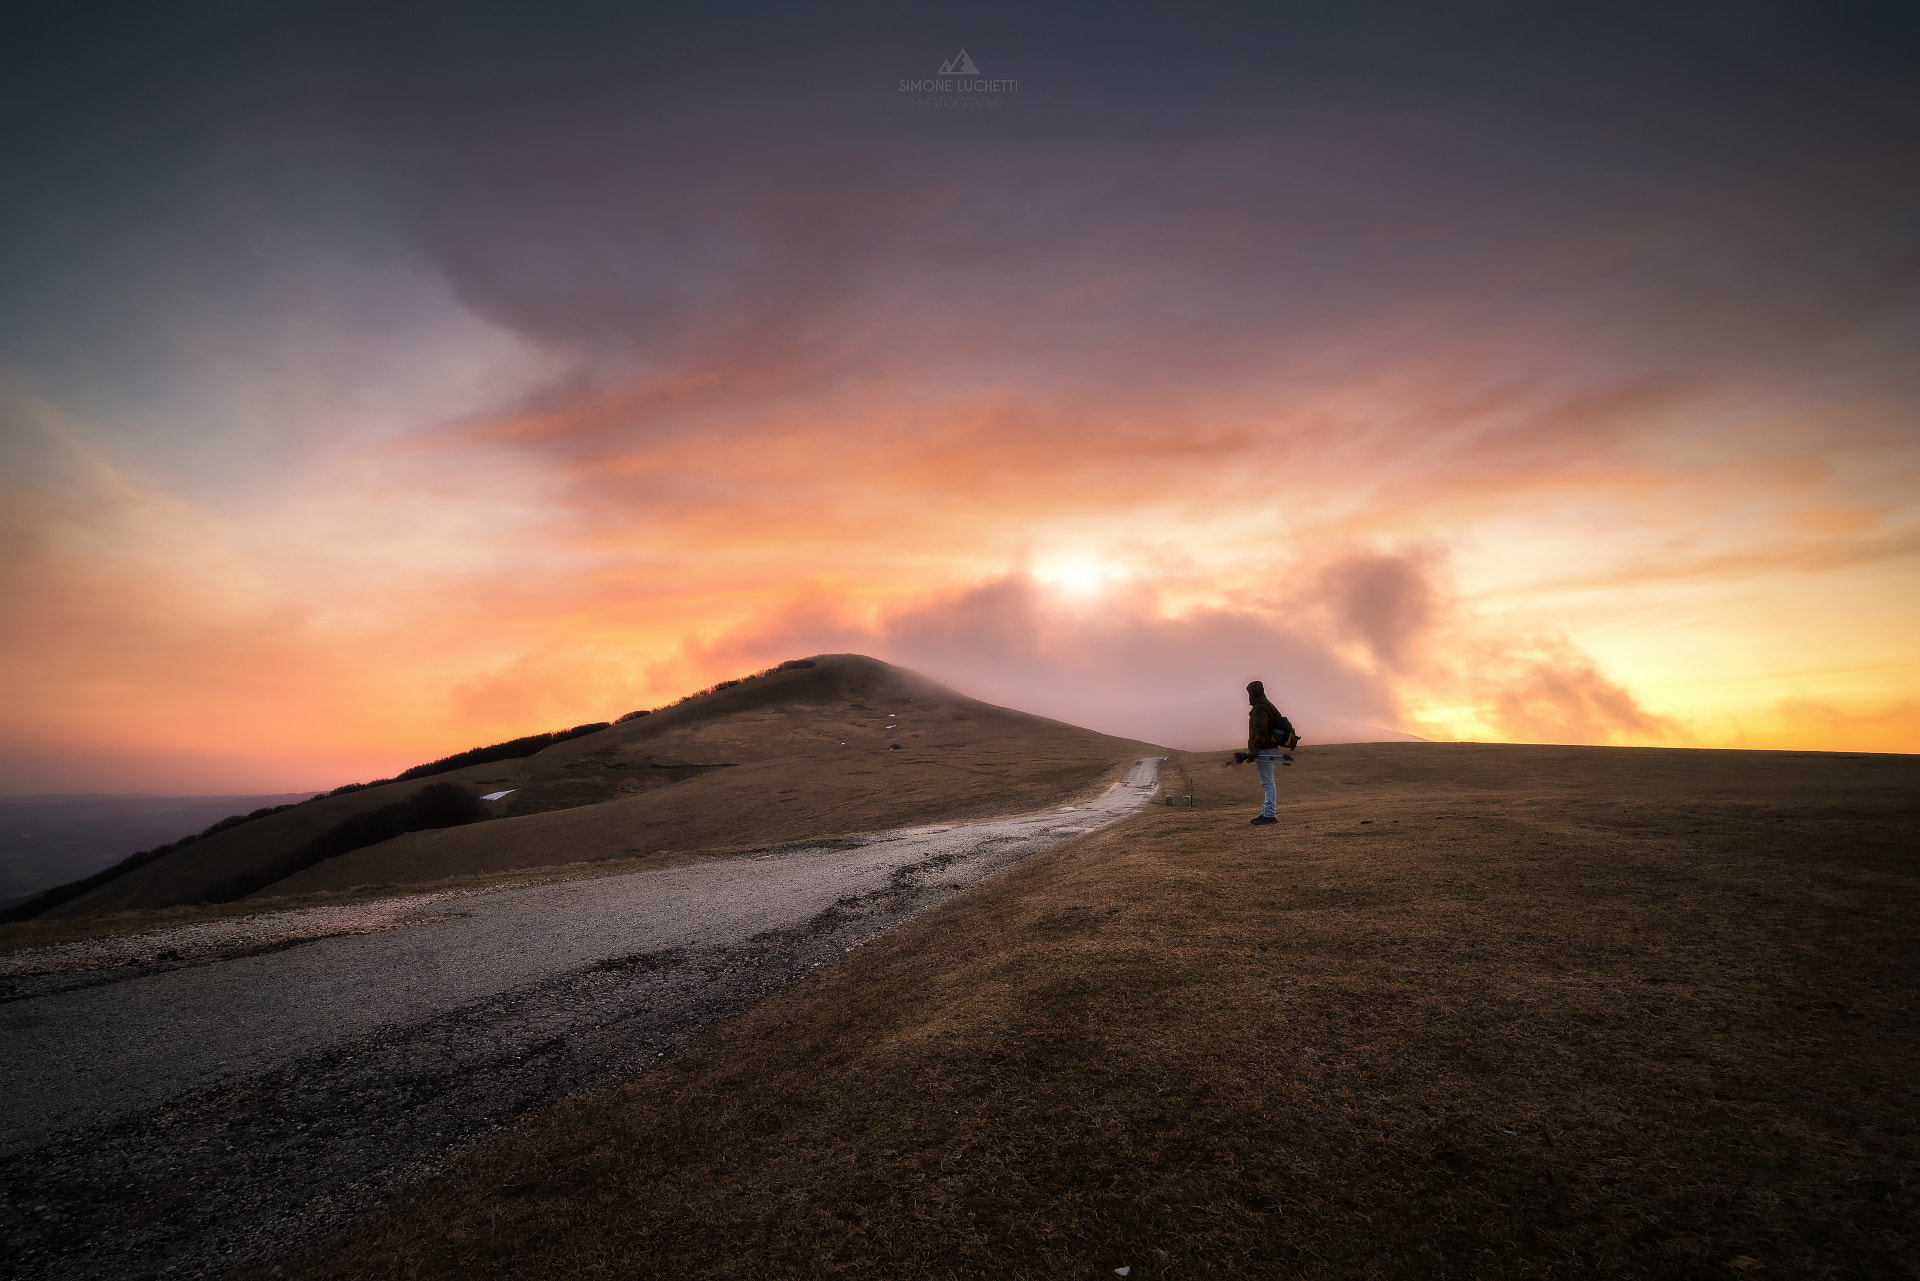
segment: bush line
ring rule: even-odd
[[[0,912],[0,924],[24,921],[60,905],[116,878],[151,863],[168,854],[204,838],[257,819],[293,808],[291,804],[264,807],[243,815],[232,815],[217,821],[199,833],[186,835],[172,842],[134,853],[107,868],[76,881],[51,888],[26,902]]]
[[[395,776],[394,781],[407,781],[446,772],[467,766],[530,756],[552,745],[608,728],[612,722],[596,722],[576,726],[567,730],[531,735],[488,746],[475,748],[408,769]]]
[[[312,840],[258,866],[215,883],[206,892],[203,902],[222,903],[233,901],[326,860],[415,831],[464,825],[482,816],[482,804],[472,791],[453,782],[428,784],[406,798],[347,818],[332,825]]]

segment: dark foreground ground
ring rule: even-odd
[[[58,1139],[33,1138],[30,1100],[0,1100],[0,1229],[6,1233],[9,1279],[55,1281],[211,1277],[321,1239],[437,1169],[448,1156],[587,1089],[643,1074],[698,1030],[861,946],[981,877],[1062,840],[1051,814],[1035,823],[938,830],[924,842],[881,841],[910,852],[873,889],[843,894],[809,918],[723,946],[680,947],[600,958],[421,1019],[377,1024],[372,1033],[321,1039],[325,1046],[263,1073],[236,1071],[204,1089],[152,1091],[164,1103],[127,1106],[124,1092],[100,1103],[115,1119],[57,1127]],[[243,957],[315,944],[314,937],[178,961],[139,960],[113,967],[0,984],[0,1029],[13,1053],[28,1054],[46,1001],[111,983],[136,984],[145,974],[233,963]],[[858,850],[864,842],[848,840],[786,853],[818,861]],[[1088,805],[1086,822],[1111,819]],[[747,876],[766,860],[742,860]],[[138,1025],[166,1028],[165,1016]],[[580,923],[557,918],[555,932]]]
[[[1920,1144],[1915,993],[1920,979],[1920,760],[1910,757],[1411,744],[1328,748],[1301,754],[1280,826],[1250,829],[1254,779],[1205,755],[1179,759],[1195,810],[1158,808],[1047,853],[729,1018],[633,1079],[523,1120],[320,1249],[281,1257],[276,1275],[319,1278],[770,1277],[1200,1277],[1915,1277]]]

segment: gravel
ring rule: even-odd
[[[344,905],[306,908],[170,927],[132,936],[100,938],[0,954],[0,1001],[109,984],[193,965],[228,961],[327,937],[373,933],[457,917],[460,911],[426,912],[427,905],[506,890],[529,882],[513,882],[476,889],[457,890]]]
[[[499,1134],[525,1113],[647,1070],[698,1030],[1033,853],[1134,811],[1151,793],[1158,762],[1149,758],[1065,825],[1060,810],[968,826],[916,828],[585,881],[510,886],[276,913],[9,955],[0,974],[0,1099],[0,1219],[18,1281],[216,1276],[239,1263],[268,1260],[335,1232],[464,1148]]]

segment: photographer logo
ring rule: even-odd
[[[910,107],[917,110],[998,110],[1013,101],[1019,90],[1018,79],[989,77],[982,73],[966,49],[962,48],[957,54],[941,63],[937,77],[921,78],[905,78],[898,81],[898,91]]]

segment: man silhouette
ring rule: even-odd
[[[1292,759],[1285,749],[1295,734],[1288,720],[1266,696],[1262,682],[1256,679],[1246,686],[1250,706],[1248,748],[1246,756],[1255,762],[1264,793],[1264,804],[1261,813],[1250,821],[1252,825],[1275,824],[1277,795],[1275,772],[1276,764],[1290,765]]]

